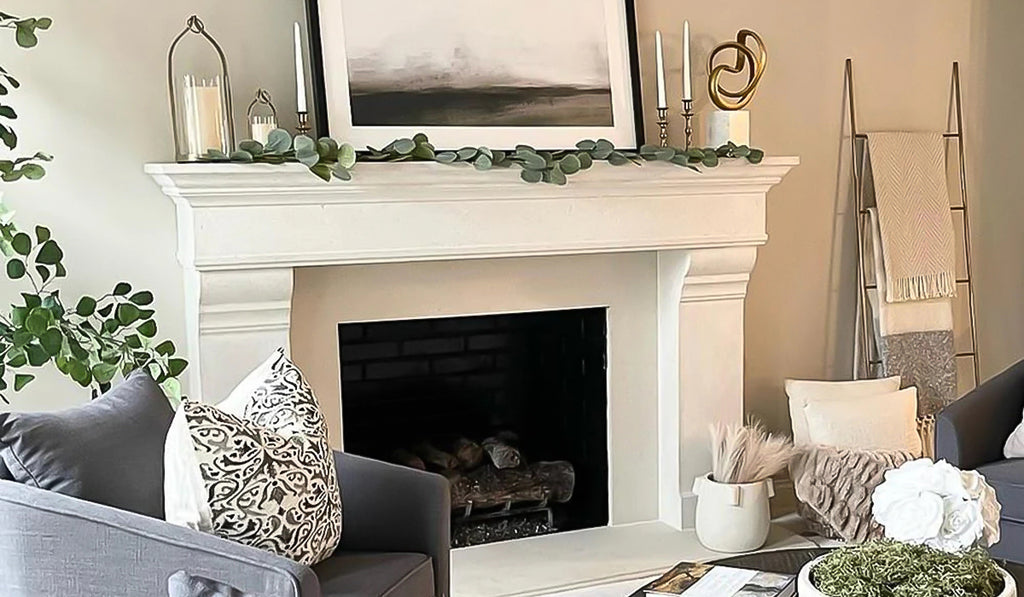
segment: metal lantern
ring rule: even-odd
[[[207,32],[203,23],[195,14],[187,19],[185,28],[172,42],[168,55],[168,88],[177,162],[197,161],[206,156],[227,155],[234,149],[235,143],[231,90],[226,57],[219,44]],[[180,43],[190,35],[201,42],[185,50],[188,45]],[[189,65],[178,69],[177,62]]]
[[[269,138],[269,133],[278,127],[277,113],[269,92],[261,88],[256,93],[255,97],[250,104],[247,111],[247,118],[250,129],[250,139],[266,144]]]

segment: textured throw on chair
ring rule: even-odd
[[[956,296],[954,235],[946,177],[944,136],[940,133],[883,132],[868,134],[871,176],[873,180],[885,269],[884,281],[889,302],[904,302]]]

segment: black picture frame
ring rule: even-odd
[[[305,5],[310,66],[310,73],[313,95],[313,111],[315,130],[318,136],[331,136],[331,132],[324,62],[324,57],[319,0],[305,0]],[[635,0],[621,0],[624,6],[630,80],[630,92],[632,104],[632,121],[635,138],[635,147],[621,145],[620,149],[635,150],[645,143],[645,131],[638,35]],[[543,147],[549,150],[568,149],[568,147]]]

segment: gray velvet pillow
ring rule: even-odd
[[[0,413],[0,456],[15,481],[113,507],[163,519],[163,452],[165,440],[174,412],[162,391],[145,371],[135,371],[124,381],[99,398],[79,407],[55,413]]]

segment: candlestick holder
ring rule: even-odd
[[[693,100],[684,99],[682,102],[683,107],[682,114],[685,120],[685,142],[684,149],[689,149],[692,145],[692,138],[693,134],[692,123],[692,119],[694,115],[693,108]]]
[[[658,107],[658,119],[657,123],[660,130],[660,143],[661,147],[668,147],[668,108],[664,107]]]
[[[304,111],[299,111],[301,112],[297,112],[298,122],[296,129],[297,133],[301,135],[305,135],[309,133],[311,129],[309,122],[308,112]]]

